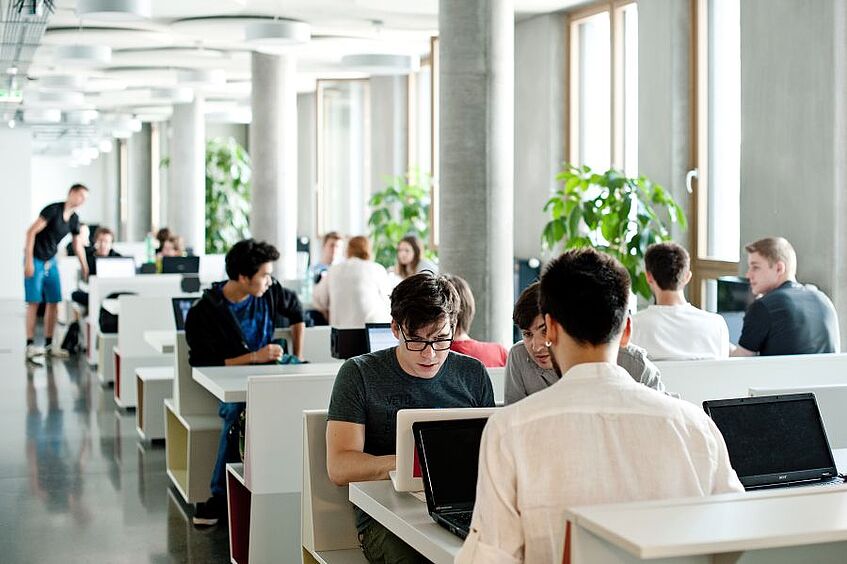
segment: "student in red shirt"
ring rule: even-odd
[[[508,353],[504,346],[499,343],[475,341],[468,335],[475,313],[475,300],[467,282],[459,276],[448,274],[447,277],[458,293],[460,300],[460,309],[454,334],[451,350],[478,359],[487,367],[502,367],[506,364]]]

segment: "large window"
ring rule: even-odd
[[[369,84],[367,80],[319,80],[317,87],[317,180],[318,188],[317,225],[318,235],[334,230],[344,233],[358,234],[366,232],[367,202],[370,179],[370,147]]]
[[[569,71],[570,123],[568,160],[574,164],[587,165],[602,172],[611,167],[619,168],[634,176],[638,171],[638,51],[638,33],[637,4],[629,0],[614,0],[600,3],[572,14],[569,19],[570,46]]]
[[[694,276],[690,293],[691,302],[714,311],[717,304],[717,277],[737,275],[740,255],[740,75],[740,0],[696,0],[694,40],[696,82],[693,129],[696,133],[693,145],[693,168],[689,174],[694,202],[691,249]]]

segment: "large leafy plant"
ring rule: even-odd
[[[411,234],[416,235],[424,241],[428,240],[430,213],[430,176],[412,170],[405,176],[397,176],[389,179],[389,184],[385,189],[372,195],[369,204],[371,212],[368,222],[373,243],[375,261],[387,268],[396,263],[396,246],[402,238]],[[434,259],[434,253],[428,252],[427,256]]]
[[[544,209],[552,217],[545,226],[542,235],[542,242],[549,250],[561,246],[565,249],[592,246],[617,258],[628,270],[632,279],[633,291],[648,300],[651,294],[644,271],[644,253],[650,244],[670,240],[670,225],[676,223],[684,230],[688,228],[685,213],[667,190],[643,176],[629,178],[619,170],[611,169],[601,174],[595,173],[588,166],[578,167],[568,163],[556,177],[563,185],[545,204]]]
[[[217,138],[208,141],[206,148],[206,243],[206,254],[224,254],[238,241],[250,237],[249,220],[251,197],[251,162],[247,151],[232,138],[223,139]]]

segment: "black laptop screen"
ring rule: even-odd
[[[431,489],[432,501],[435,509],[453,508],[458,509],[472,509],[475,500],[481,435],[487,419],[476,419],[434,422],[418,429],[419,453],[426,466],[425,476]]]
[[[722,406],[709,405],[709,413],[720,430],[726,442],[731,464],[744,484],[746,477],[796,472],[833,467],[833,463],[829,447],[814,398],[807,397],[798,400],[778,401],[748,402]]]
[[[183,331],[185,328],[185,322],[188,312],[198,298],[173,298],[172,302],[174,313],[175,323],[177,331]]]

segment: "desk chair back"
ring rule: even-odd
[[[197,382],[193,380],[191,367],[188,360],[188,347],[184,331],[177,331],[175,340],[174,363],[173,401],[176,411],[182,415],[201,415],[218,414],[219,401]],[[173,324],[173,313],[171,313],[171,324]]]
[[[330,481],[326,468],[326,444],[327,410],[309,410],[303,412],[303,478],[302,501],[302,542],[304,549],[316,556],[317,552],[357,549],[359,546],[353,507],[349,501],[348,487],[338,487]]]
[[[807,385],[794,387],[753,387],[749,389],[749,396],[763,396],[811,393],[815,395],[817,403],[830,445],[831,449],[840,449],[847,448],[847,385]]]

